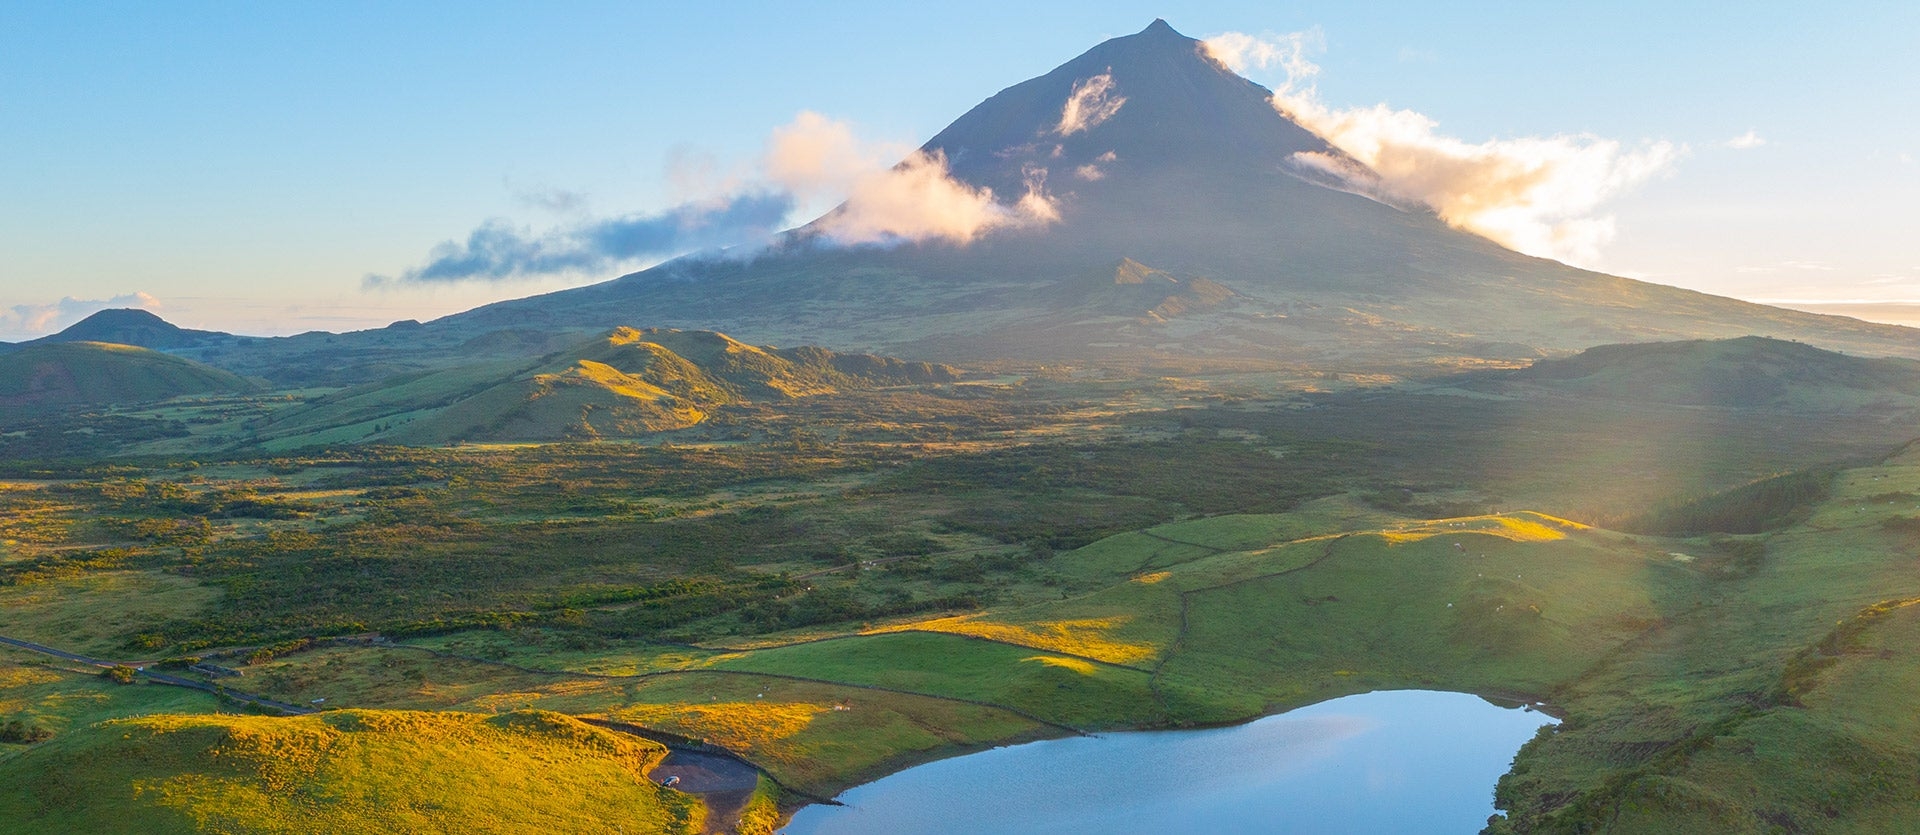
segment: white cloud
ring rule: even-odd
[[[761,166],[768,180],[780,187],[802,195],[845,194],[845,203],[819,220],[817,226],[836,242],[852,244],[937,240],[965,244],[994,229],[1043,225],[1059,219],[1057,203],[1045,192],[1046,168],[1029,168],[1025,193],[1012,204],[1000,203],[990,188],[977,188],[952,178],[944,154],[909,151],[899,163],[888,168],[883,160],[901,158],[897,146],[860,142],[849,124],[804,111],[793,123],[774,131]]]
[[[1334,178],[1342,187],[1398,205],[1424,205],[1453,225],[1475,232],[1519,251],[1575,263],[1593,263],[1616,232],[1615,218],[1601,211],[1605,203],[1666,172],[1687,152],[1685,147],[1659,140],[1629,148],[1618,141],[1582,133],[1469,142],[1440,132],[1438,122],[1422,113],[1385,106],[1335,108],[1321,101],[1313,82],[1321,70],[1309,57],[1324,41],[1317,29],[1288,35],[1259,37],[1233,32],[1205,41],[1210,54],[1230,69],[1278,67],[1282,73],[1272,104],[1285,115],[1322,137],[1346,156],[1317,153],[1298,155],[1294,161],[1321,183]]]
[[[1118,158],[1114,151],[1109,150],[1095,158],[1094,162],[1076,167],[1074,174],[1082,180],[1091,181],[1097,181],[1105,178],[1106,172],[1101,165],[1114,163]]]
[[[1203,45],[1209,55],[1235,73],[1244,74],[1251,70],[1280,69],[1292,84],[1310,85],[1321,69],[1307,56],[1324,48],[1325,41],[1324,32],[1317,26],[1304,31],[1278,35],[1267,33],[1259,36],[1236,32],[1229,32],[1204,40]]]
[[[1114,83],[1110,73],[1103,73],[1076,83],[1063,108],[1061,121],[1055,130],[1061,137],[1088,130],[1113,117],[1127,101],[1125,97],[1114,95]]]
[[[700,249],[741,252],[753,251],[786,224],[804,202],[840,204],[814,224],[831,243],[860,244],[939,240],[965,245],[991,230],[1045,225],[1060,220],[1058,205],[1045,191],[1046,168],[1028,169],[1024,193],[1011,203],[1000,203],[991,189],[974,187],[951,177],[946,158],[897,144],[860,141],[851,125],[808,111],[772,131],[757,165],[724,169],[711,156],[679,148],[669,155],[667,179],[684,201],[664,211],[603,218],[581,216],[556,228],[537,230],[496,218],[482,223],[462,240],[446,240],[429,251],[425,263],[390,276],[368,274],[361,283],[367,289],[490,281],[522,281],[560,276],[595,276]],[[578,212],[582,201],[565,192],[531,193],[528,202],[543,208]]]
[[[1749,131],[1724,143],[1725,147],[1736,150],[1747,150],[1761,147],[1767,144],[1767,140],[1758,135],[1756,131],[1750,129]]]
[[[894,162],[911,156],[913,149],[906,145],[862,141],[855,136],[852,125],[811,111],[803,111],[790,124],[773,129],[761,161],[761,170],[765,178],[802,196],[844,193],[855,181],[887,168]]]
[[[102,300],[85,300],[66,296],[55,302],[38,304],[19,304],[0,311],[0,336],[10,339],[32,338],[60,330],[101,310],[119,308],[158,309],[162,306],[157,298],[144,291],[116,296]]]

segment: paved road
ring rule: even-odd
[[[138,675],[156,683],[199,690],[225,696],[245,703],[249,703],[294,715],[315,713],[310,708],[289,704],[253,694],[245,693],[195,680],[146,670],[140,662],[126,666],[136,666]],[[98,659],[6,636],[0,636],[0,643],[11,646],[79,663],[105,668],[127,663]]]

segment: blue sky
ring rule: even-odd
[[[772,132],[806,109],[851,124],[863,140],[916,145],[992,92],[1055,67],[1104,38],[1135,32],[1159,15],[1190,36],[1319,32],[1317,98],[1334,108],[1385,104],[1436,119],[1439,132],[1466,142],[1586,133],[1636,147],[1663,141],[1683,150],[1670,166],[1600,206],[1618,230],[1585,266],[1753,299],[1920,300],[1920,49],[1920,4],[1610,3],[1361,4],[1308,2],[833,4],[820,11],[789,3],[228,3],[108,4],[18,1],[0,5],[0,340],[27,337],[66,325],[95,302],[147,305],[179,324],[261,334],[376,326],[619,274],[399,286],[365,281],[419,267],[434,247],[494,220],[538,231],[586,219],[666,210],[749,172]],[[1273,68],[1247,70],[1256,81],[1278,86],[1286,77]],[[1737,150],[1726,143],[1749,132],[1764,144]]]

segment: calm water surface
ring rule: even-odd
[[[1537,712],[1500,708],[1472,695],[1430,691],[1389,691],[1346,697],[1230,728],[1122,733],[1036,742],[930,763],[849,790],[838,798],[846,807],[807,806],[782,832],[788,835],[854,835],[1189,832],[1338,833],[1472,833],[1481,830],[1492,811],[1492,790],[1520,746],[1553,718]]]

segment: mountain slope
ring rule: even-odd
[[[260,437],[286,445],[364,440],[408,444],[439,444],[458,441],[541,441],[636,436],[687,428],[705,421],[718,408],[744,402],[774,402],[835,393],[844,389],[946,381],[955,375],[943,366],[805,347],[789,349],[750,346],[717,332],[619,328],[531,363],[498,361],[399,377],[342,391],[304,407],[277,414],[259,429]]]
[[[1302,169],[1295,154],[1341,154],[1270,106],[1270,94],[1206,56],[1202,45],[1157,21],[1139,34],[1109,40],[1045,75],[1006,89],[965,114],[923,147],[949,161],[953,177],[1009,203],[1041,180],[1060,216],[1056,223],[996,229],[968,245],[929,241],[891,246],[835,247],[826,237],[833,213],[748,258],[689,257],[598,285],[482,307],[435,323],[444,328],[607,325],[641,315],[660,325],[721,328],[757,340],[799,341],[918,357],[1121,358],[1156,355],[1256,357],[1333,364],[1408,363],[1453,356],[1519,358],[1613,342],[1767,334],[1865,353],[1920,356],[1920,334],[1906,329],[1780,309],[1585,271],[1517,253],[1448,226],[1431,212],[1405,210],[1321,184]],[[1232,295],[1233,304],[1186,305],[1174,315],[1115,317],[1110,309],[1075,298],[1074,285],[1126,261],[1166,274],[1202,278]],[[1108,119],[1069,127],[1068,102],[1103,84]]]
[[[0,363],[0,409],[39,410],[76,406],[140,403],[190,395],[250,392],[258,388],[254,383],[231,373],[196,362],[129,345],[89,342],[59,342],[26,345],[9,352]]]

